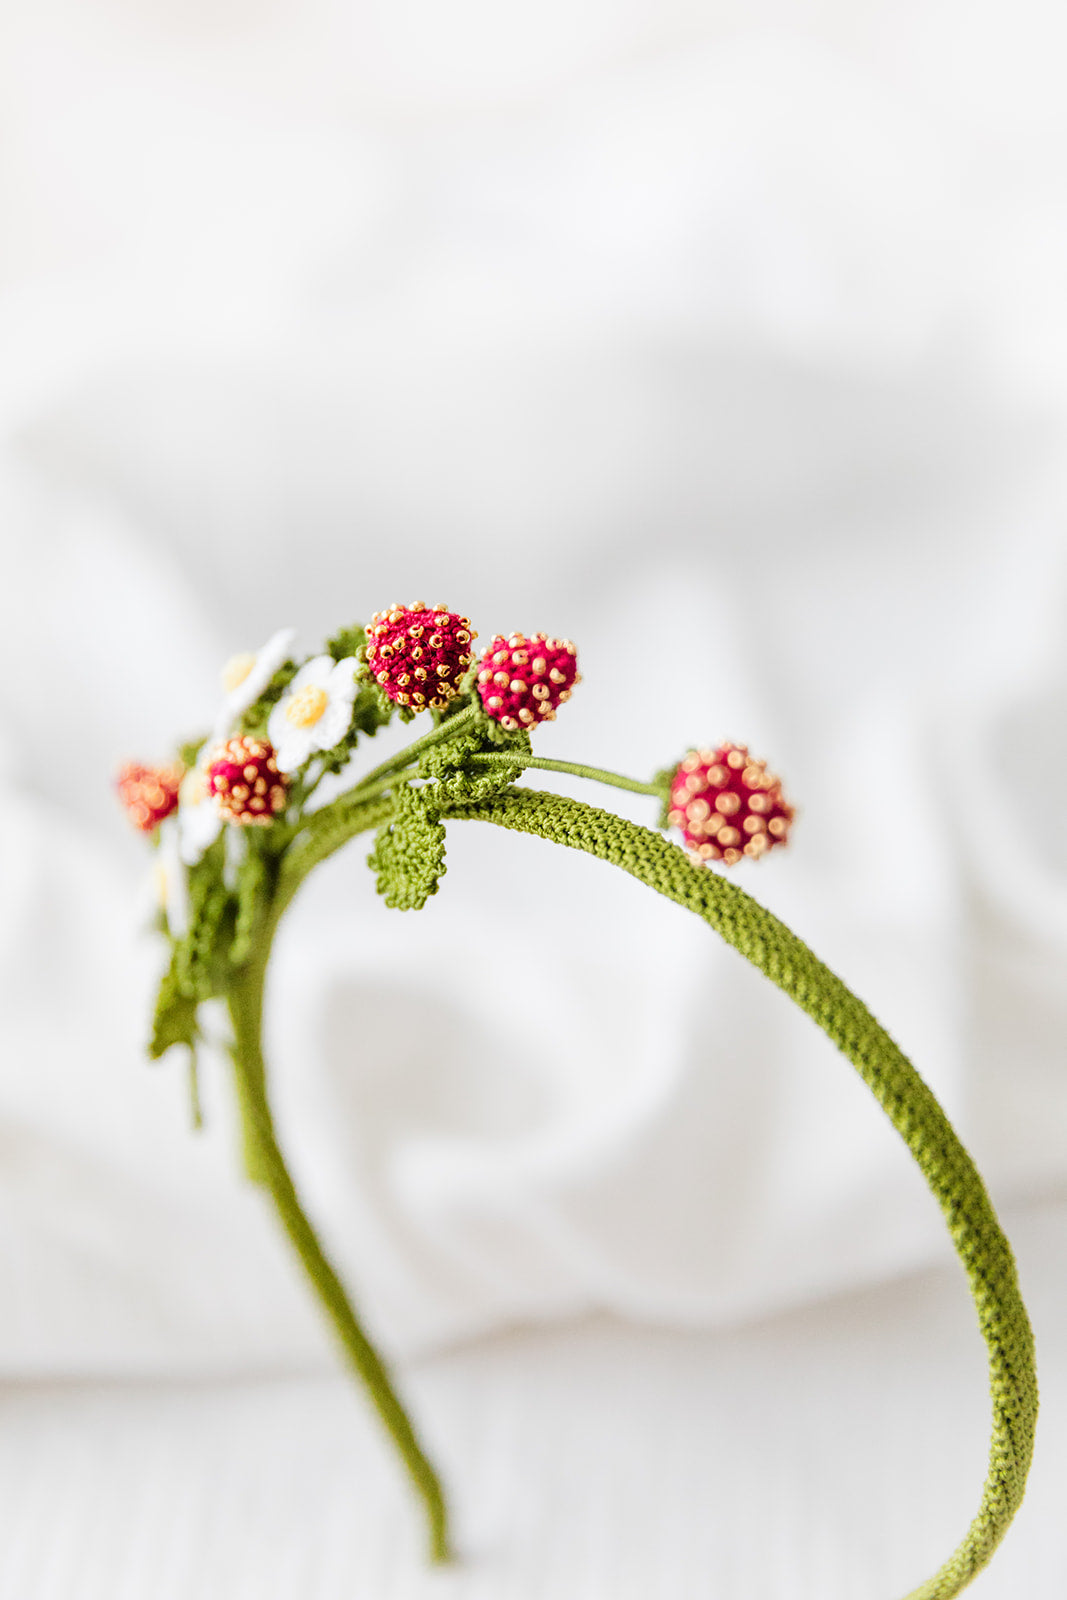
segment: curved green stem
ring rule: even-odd
[[[313,865],[355,833],[374,825],[389,809],[380,803],[348,807],[343,838],[333,829],[322,829],[292,846],[284,859],[273,900],[256,938],[255,952],[229,989],[228,1002],[234,1030],[233,1057],[250,1174],[269,1191],[282,1224],[329,1319],[349,1365],[364,1384],[424,1504],[429,1526],[431,1555],[436,1563],[451,1559],[447,1509],[441,1484],[393,1387],[387,1367],[362,1328],[352,1304],[299,1199],[276,1136],[267,1090],[266,1070],[261,1043],[263,989],[272,940],[280,915]]]
[[[786,926],[723,876],[690,862],[683,851],[655,832],[583,803],[554,795],[511,789],[483,802],[450,809],[446,816],[487,822],[536,835],[609,861],[661,894],[700,916],[816,1021],[861,1074],[916,1160],[946,1219],[951,1237],[967,1274],[989,1360],[993,1424],[988,1472],[979,1510],[958,1548],[933,1577],[912,1591],[907,1600],[951,1600],[988,1561],[1021,1502],[1032,1454],[1037,1411],[1037,1392],[1032,1332],[1018,1286],[1012,1253],[977,1170],[927,1084],[863,1004]]]
[[[598,782],[631,792],[658,798],[662,796],[662,790],[653,784],[630,778],[612,771],[577,763],[524,755],[521,759],[522,768],[535,768],[554,771]],[[484,753],[470,756],[467,760],[482,764],[514,765],[516,758],[512,755],[504,754]]]
[[[806,1012],[857,1068],[910,1150],[940,1206],[968,1279],[988,1352],[993,1422],[989,1465],[979,1510],[955,1552],[933,1577],[912,1591],[906,1600],[951,1600],[990,1559],[1021,1501],[1032,1455],[1037,1405],[1032,1333],[1017,1283],[1014,1261],[980,1176],[933,1094],[898,1047],[858,998],[783,924],[725,877],[690,860],[662,835],[600,809],[560,796],[509,788],[482,802],[442,807],[442,819],[483,821],[535,835],[606,860],[700,917]],[[276,922],[309,871],[358,833],[392,816],[389,778],[411,766],[420,751],[475,715],[472,707],[367,775],[362,784],[304,820],[282,855],[269,914],[257,937],[256,953],[231,991],[238,1082],[261,1175],[353,1366],[366,1383],[427,1506],[436,1558],[447,1555],[446,1513],[440,1486],[391,1387],[386,1370],[361,1330],[339,1280],[302,1211],[275,1137],[269,1110],[260,1040],[262,985]],[[654,795],[660,790],[595,768],[537,758],[523,762]]]

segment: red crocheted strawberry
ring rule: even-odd
[[[507,731],[532,728],[540,722],[553,720],[558,706],[570,698],[572,690],[581,680],[577,667],[576,647],[569,641],[537,633],[528,639],[521,632],[507,636],[496,636],[481,656],[476,686],[485,711]]]
[[[745,856],[758,859],[774,846],[786,842],[795,810],[784,798],[779,778],[767,772],[765,761],[751,757],[746,746],[726,743],[713,750],[703,749],[691,751],[678,766],[671,781],[668,823],[681,829],[686,847],[700,861],[719,860],[730,866]]]
[[[416,712],[428,709],[442,710],[459,692],[460,685],[473,659],[470,646],[477,636],[468,618],[452,612],[442,605],[429,609],[421,600],[406,608],[398,604],[374,614],[367,629],[366,659],[369,670],[385,694],[396,703]]]
[[[217,747],[211,754],[207,768],[208,791],[217,798],[219,812],[226,821],[243,825],[268,826],[286,805],[286,781],[278,771],[273,746],[264,740],[238,736]]]
[[[117,792],[133,824],[141,831],[151,832],[177,808],[180,783],[183,775],[183,768],[179,765],[155,768],[127,762],[120,771],[116,780]]]

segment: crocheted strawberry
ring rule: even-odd
[[[183,770],[179,764],[155,769],[135,763],[127,763],[120,771],[116,780],[117,792],[133,824],[141,831],[151,832],[177,808],[179,791]]]
[[[572,642],[538,633],[527,639],[523,633],[513,633],[507,637],[497,635],[482,654],[477,679],[477,689],[486,713],[509,732],[531,728],[540,722],[554,720],[557,707],[570,698],[572,690],[581,680],[577,667],[576,648]]]
[[[392,701],[415,712],[428,709],[441,710],[459,693],[459,687],[473,659],[470,647],[477,635],[468,618],[452,612],[442,605],[430,609],[421,601],[407,607],[398,604],[374,614],[367,630],[366,664],[378,685]]]
[[[286,805],[286,781],[279,773],[272,745],[263,740],[238,735],[211,752],[207,769],[208,791],[217,798],[218,812],[227,821],[243,825],[268,826]]]
[[[746,746],[726,743],[713,750],[692,750],[680,763],[671,779],[668,823],[681,829],[686,846],[700,861],[719,860],[730,866],[745,856],[758,859],[770,849],[786,842],[795,810],[783,797],[780,779],[767,772],[765,761],[751,757]]]

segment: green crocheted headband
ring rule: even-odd
[[[710,864],[729,866],[770,854],[787,840],[793,815],[779,781],[740,744],[694,749],[648,782],[532,754],[530,733],[568,700],[579,679],[574,645],[546,635],[501,634],[475,659],[469,619],[422,603],[390,608],[328,640],[322,653],[299,663],[290,630],[276,634],[258,654],[234,658],[223,675],[227,693],[212,735],[184,747],[171,767],[125,767],[117,783],[133,822],[160,845],[163,892],[160,926],[171,955],[159,989],[150,1053],[154,1059],[177,1043],[188,1047],[195,1121],[199,1122],[196,1065],[199,1006],[215,996],[225,1000],[232,1020],[232,1053],[248,1173],[266,1188],[354,1372],[364,1381],[425,1505],[434,1559],[450,1558],[447,1507],[437,1475],[300,1202],[275,1134],[261,1042],[264,981],[275,929],[306,875],[358,833],[376,830],[369,861],[388,907],[422,908],[445,872],[445,822],[474,821],[525,832],[602,858],[699,916],[811,1016],[858,1070],[912,1153],[940,1206],[968,1277],[989,1359],[993,1421],[989,1468],[978,1513],[952,1557],[910,1599],[948,1600],[988,1561],[1021,1501],[1032,1452],[1037,1405],[1032,1336],[1012,1256],[980,1177],[930,1089],[864,1005],[788,928]],[[648,796],[660,805],[659,829],[677,829],[683,844],[592,805],[517,785],[526,768],[556,770]],[[370,772],[355,771],[356,745],[395,717],[408,721],[424,712],[431,730]],[[351,776],[336,799],[314,798],[325,776]]]

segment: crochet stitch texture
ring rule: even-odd
[[[898,1046],[857,997],[788,928],[738,886],[654,830],[579,801],[517,786],[526,767],[556,770],[655,798],[670,823],[706,822],[671,803],[718,794],[735,797],[716,811],[728,820],[761,819],[777,844],[785,841],[792,812],[778,785],[742,746],[723,745],[692,753],[647,783],[598,768],[534,756],[527,728],[546,718],[519,719],[483,703],[482,667],[460,676],[458,659],[427,734],[362,776],[328,805],[307,806],[323,776],[344,772],[361,737],[372,736],[394,711],[381,680],[351,696],[350,719],[334,747],[314,753],[282,783],[268,769],[270,747],[247,735],[230,743],[247,758],[217,801],[230,838],[203,831],[202,854],[186,863],[187,925],[179,932],[162,919],[172,957],[161,982],[150,1054],[156,1057],[178,1042],[195,1051],[200,1003],[216,996],[226,1001],[233,1029],[232,1057],[249,1175],[265,1187],[354,1374],[363,1382],[423,1501],[435,1560],[450,1557],[448,1510],[439,1478],[296,1192],[274,1129],[262,1043],[263,994],[272,941],[281,917],[309,872],[361,832],[377,835],[368,859],[388,907],[417,910],[436,892],[445,871],[446,823],[483,822],[597,856],[700,918],[804,1011],[856,1068],[909,1149],[941,1209],[968,1279],[988,1357],[993,1418],[989,1463],[978,1512],[951,1557],[906,1600],[951,1600],[989,1560],[1021,1501],[1031,1460],[1038,1402],[1032,1336],[1012,1257],[981,1178],[935,1097]],[[508,692],[516,697],[546,676],[550,649],[563,652],[551,694],[535,696],[551,714],[578,681],[574,646],[553,638],[497,635],[487,654],[508,653]],[[242,713],[246,726],[261,727],[299,669],[287,660]],[[371,658],[361,628],[344,629],[327,647],[341,674]],[[405,622],[389,662],[422,638],[392,609],[377,616],[378,640]],[[468,620],[455,614],[453,649],[469,657]],[[262,778],[271,812],[242,813]],[[201,757],[202,743],[181,753],[190,770]],[[234,795],[234,777],[248,782],[249,796]],[[529,652],[543,646],[544,669]],[[753,825],[741,837],[766,836]]]

